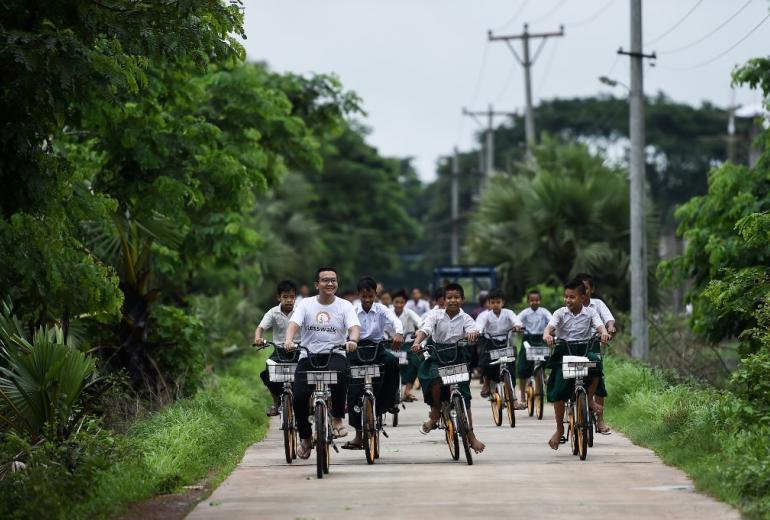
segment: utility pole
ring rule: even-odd
[[[459,225],[460,227],[459,217],[459,155],[457,147],[454,147],[454,151],[452,163],[451,186],[451,223],[452,229],[451,233],[450,256],[452,265],[459,265]]]
[[[516,112],[495,111],[490,103],[486,111],[470,111],[463,107],[463,115],[471,117],[483,128],[485,127],[485,146],[484,144],[486,159],[483,165],[482,171],[484,176],[482,185],[494,174],[494,120],[495,116],[512,117],[516,115]],[[478,116],[486,117],[486,125],[483,124]]]
[[[736,142],[735,111],[739,106],[735,105],[735,90],[733,87],[731,97],[731,102],[728,108],[729,114],[728,124],[727,151],[727,158],[731,163],[735,164],[736,160]]]
[[[643,58],[656,58],[655,54],[644,54],[642,44],[642,11],[641,0],[630,0],[631,28],[630,52],[626,52],[621,48],[617,53],[630,56],[631,87],[629,96],[630,114],[630,224],[631,316],[632,354],[635,358],[645,360],[649,355],[647,309],[647,267],[645,221],[645,152],[644,103],[643,74]]]
[[[536,137],[534,115],[534,111],[532,101],[531,67],[537,59],[541,52],[548,37],[560,37],[564,36],[564,27],[560,26],[559,32],[537,33],[529,33],[528,28],[528,24],[524,24],[523,33],[515,35],[494,36],[491,30],[487,32],[489,41],[504,41],[513,54],[517,61],[524,67],[526,108],[525,119],[525,125],[527,149],[530,153],[536,142]],[[540,39],[541,41],[535,53],[534,57],[530,60],[530,39]],[[523,50],[523,59],[517,52],[510,42],[512,40],[522,40]]]

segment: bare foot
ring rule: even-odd
[[[548,444],[553,450],[558,450],[560,444],[560,440],[563,435],[563,430],[557,430],[551,438],[549,439]]]
[[[606,435],[611,433],[610,429],[606,424],[600,417],[597,421],[597,431],[602,434]]]
[[[592,400],[590,401],[589,402],[589,406],[597,415],[602,414],[603,410],[603,406]]]
[[[309,459],[312,449],[312,443],[310,439],[302,439],[297,447],[297,456],[301,459]]]
[[[480,441],[476,438],[474,434],[470,434],[468,439],[471,448],[478,454],[484,451],[485,445]]]

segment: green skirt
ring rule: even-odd
[[[431,389],[435,384],[442,385],[442,381],[438,373],[438,367],[464,363],[467,365],[469,356],[466,351],[462,350],[457,353],[457,358],[442,364],[438,359],[436,355],[432,353],[428,359],[424,359],[419,367],[418,374],[425,403],[433,406]],[[443,358],[448,360],[453,358],[455,348],[454,344],[435,344]],[[470,406],[471,395],[470,388],[470,381],[459,383],[459,390],[463,396],[468,407]],[[443,386],[441,392],[441,400],[448,400],[449,396],[449,386]]]
[[[517,363],[517,378],[527,380],[533,375],[534,367],[534,361],[528,361],[526,357],[526,350],[524,346],[524,341],[528,341],[532,346],[545,344],[542,336],[525,334],[520,348]]]
[[[547,384],[547,402],[567,401],[574,395],[574,379],[564,379],[562,372],[562,357],[570,354],[566,346],[562,344],[557,344],[545,365],[551,369]],[[601,361],[601,357],[590,350],[587,342],[584,346],[578,346],[577,352],[574,345],[572,348],[572,355],[585,355],[589,360],[597,362],[597,367],[589,370],[588,375],[584,380],[584,384],[586,388],[590,385],[594,378],[603,376]]]

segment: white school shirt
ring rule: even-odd
[[[589,304],[590,307],[595,309],[599,315],[605,325],[609,321],[615,321],[614,317],[605,303],[600,299],[595,298],[591,298]]]
[[[386,329],[392,330],[395,334],[403,334],[403,327],[401,321],[396,317],[395,313],[386,306],[376,301],[367,313],[360,304],[354,307],[361,325],[360,340],[369,340],[374,342],[378,342],[382,340],[385,334]]]
[[[488,310],[481,313],[476,320],[476,325],[479,332],[486,333],[492,336],[499,336],[505,334],[514,327],[519,326],[523,326],[521,322],[513,311],[506,308],[502,308],[499,317],[493,310]]]
[[[431,336],[436,343],[453,343],[458,341],[466,336],[468,332],[478,332],[476,322],[466,313],[461,309],[452,319],[447,315],[446,310],[440,308],[431,311],[425,318],[418,330],[424,332],[427,336]]]
[[[430,311],[430,305],[428,301],[421,299],[416,304],[412,298],[405,303],[405,308],[413,311],[421,317]]]
[[[287,314],[282,311],[280,305],[277,305],[266,312],[259,324],[258,327],[265,331],[273,328],[273,342],[280,345],[284,343],[289,322],[296,306]],[[295,341],[300,342],[300,332],[295,337]]]
[[[578,314],[574,314],[565,306],[555,311],[548,325],[554,327],[557,338],[567,341],[587,341],[591,338],[593,330],[603,325],[600,316],[594,309],[584,306]]]
[[[361,325],[352,304],[343,298],[337,297],[328,305],[321,304],[318,300],[318,296],[304,298],[296,308],[289,321],[298,324],[302,332],[302,345],[313,353],[328,353],[332,347],[344,344],[347,338],[347,332],[353,326]],[[306,351],[301,351],[300,357],[306,357]]]
[[[403,308],[401,315],[396,317],[401,321],[403,329],[403,334],[408,334],[416,331],[419,327],[423,319],[415,312],[409,309]],[[386,330],[386,337],[391,338],[396,334],[389,326]]]
[[[529,333],[542,335],[548,323],[550,322],[552,315],[548,310],[542,307],[538,307],[538,309],[533,311],[530,306],[528,307],[518,314],[518,318]]]

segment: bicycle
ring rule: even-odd
[[[297,365],[296,360],[296,353],[289,354],[283,346],[270,341],[264,341],[263,346],[258,346],[256,350],[262,350],[272,346],[279,359],[278,363],[271,359],[266,360],[269,381],[284,383],[280,399],[281,429],[283,433],[284,448],[286,461],[290,464],[297,458],[296,449],[298,437],[293,405],[293,395],[292,384],[294,380]]]
[[[404,342],[401,350],[392,353],[398,358],[400,368],[410,364],[409,351],[413,342],[416,334],[413,332],[404,336]],[[400,381],[398,390],[396,396],[395,404],[397,408],[406,409],[403,400],[402,393],[403,381]],[[392,423],[392,427],[397,427],[399,419],[397,411],[393,416]],[[398,377],[402,377],[400,373]]]
[[[364,379],[364,390],[356,406],[356,411],[361,413],[361,422],[362,440],[367,463],[371,465],[379,458],[380,435],[381,431],[387,438],[383,428],[382,414],[378,414],[373,380],[380,377],[381,364],[371,364],[378,356],[381,346],[390,345],[390,341],[382,341],[373,345],[360,345],[355,352],[358,359],[364,365],[350,365],[350,379]],[[373,348],[374,354],[368,358],[361,353],[368,348]]]
[[[496,348],[487,350],[491,360],[490,365],[500,365],[500,374],[495,385],[488,398],[491,404],[492,415],[496,426],[502,426],[502,412],[505,407],[509,424],[511,428],[515,427],[515,390],[513,377],[509,369],[510,363],[515,362],[515,350],[509,340],[509,332],[501,334],[491,335],[486,333],[482,335],[490,340]]]
[[[531,418],[535,413],[538,420],[542,420],[544,411],[545,393],[545,364],[547,359],[550,355],[550,350],[548,346],[543,344],[532,345],[529,340],[538,336],[525,332],[523,342],[527,361],[534,362],[533,372],[527,383],[527,400],[528,414]]]
[[[307,379],[307,384],[316,386],[312,394],[313,406],[313,441],[316,451],[316,458],[317,478],[322,479],[324,474],[328,474],[330,469],[330,445],[336,452],[340,452],[334,442],[332,426],[331,403],[331,390],[330,385],[337,383],[338,372],[331,370],[327,370],[332,354],[336,351],[346,351],[345,345],[331,347],[333,348],[329,351],[326,364],[316,364],[313,357],[319,354],[313,354],[305,347],[298,344],[297,348],[306,352],[310,363],[314,370],[303,372]]]
[[[470,382],[470,374],[467,362],[457,363],[459,350],[468,348],[468,341],[463,339],[447,347],[440,348],[433,344],[429,344],[419,350],[431,356],[435,356],[440,365],[435,368],[443,386],[449,386],[449,396],[448,400],[442,400],[438,428],[445,430],[445,437],[453,460],[459,460],[459,439],[462,439],[467,464],[472,466],[473,462],[468,435],[472,430],[464,398],[459,387],[460,383]],[[454,356],[450,359],[442,358],[440,351],[446,351],[454,349]]]
[[[567,434],[573,454],[579,456],[580,460],[586,460],[589,444],[589,436],[592,432],[593,424],[591,416],[587,392],[583,379],[589,376],[589,370],[597,367],[598,363],[589,359],[587,355],[590,349],[589,345],[593,338],[587,342],[569,342],[561,340],[557,340],[556,344],[565,346],[569,355],[563,355],[562,360],[562,378],[567,379],[574,379],[574,388],[572,394],[565,404],[568,416],[567,421]],[[584,355],[580,356],[573,355],[572,349],[579,346],[585,348]]]

